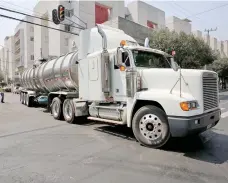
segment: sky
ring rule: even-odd
[[[221,40],[228,40],[228,22],[227,24],[228,16],[228,1],[163,1],[159,0],[155,1],[151,1],[141,0],[143,1],[164,11],[165,11],[166,16],[176,16],[180,18],[189,18],[192,22],[192,30],[199,30],[204,33],[204,29],[213,29],[217,27],[217,31],[211,32],[210,35],[215,37]],[[39,0],[0,0],[0,6],[12,9],[21,11],[28,14],[32,14],[32,11],[34,7]],[[14,29],[19,22],[14,20],[11,20],[0,17],[0,45],[4,45],[4,38],[7,36],[14,35]],[[23,18],[23,16],[18,15],[1,10],[0,9],[0,14],[2,14],[19,18]],[[126,0],[125,3],[126,4],[134,0]],[[206,11],[217,7],[221,7],[210,11]]]

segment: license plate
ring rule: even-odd
[[[207,127],[207,129],[210,129],[213,125],[214,124],[209,124]]]

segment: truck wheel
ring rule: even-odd
[[[52,101],[51,109],[53,117],[58,120],[60,120],[62,117],[62,104],[61,100],[57,97],[55,97]]]
[[[32,95],[31,97],[27,97],[27,105],[28,107],[32,107],[33,101],[32,103],[33,98]]]
[[[28,104],[28,95],[26,93],[24,99],[25,97],[25,105],[28,106],[27,102]]]
[[[73,123],[75,119],[75,111],[74,106],[72,102],[72,100],[68,99],[66,99],[63,104],[63,114],[65,121],[69,123]]]
[[[26,94],[24,92],[23,97],[23,104],[26,105]]]
[[[22,94],[21,92],[20,97],[21,104],[23,104],[23,99],[24,101],[23,96],[23,92]]]
[[[157,107],[148,105],[148,106],[141,107],[135,114],[132,121],[132,126],[133,132],[137,140],[143,145],[153,148],[159,148],[163,146],[169,140],[170,136],[170,132],[168,122],[166,115],[164,111]]]

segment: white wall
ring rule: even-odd
[[[144,2],[140,1],[136,1],[129,3],[127,7],[130,14],[129,19],[137,23],[142,25],[147,26],[147,22],[148,20],[158,25],[158,28],[165,28],[165,12]]]
[[[5,64],[4,58],[5,60],[4,53],[4,48],[1,48],[0,51],[0,70],[3,71],[4,71],[5,67],[4,69],[4,62]]]
[[[213,37],[210,37],[210,46],[212,49],[213,50],[217,50],[217,39]]]
[[[5,62],[5,68],[6,74],[5,72],[6,76],[5,74],[6,77],[5,80],[8,81],[8,79],[13,80],[14,80],[15,72],[15,66],[14,53],[13,55],[14,51],[14,38],[15,37],[11,36],[7,38],[5,38],[4,43],[5,50],[4,48],[5,54],[4,52],[5,60],[4,58]]]
[[[224,52],[226,57],[228,57],[228,41],[224,41]]]
[[[190,23],[186,21],[181,19],[174,16],[170,16],[172,17],[167,17],[166,20],[166,27],[168,27],[172,32],[173,30],[178,33],[182,32],[185,32],[187,34],[191,34],[192,28],[192,27]]]
[[[192,32],[194,36],[198,38],[203,39],[203,36],[201,31],[197,30],[196,30]]]
[[[28,68],[32,67],[34,60],[31,59],[31,55],[34,55],[34,41],[31,41],[30,38],[33,37],[34,39],[34,31],[31,29],[35,27],[31,24],[20,22],[15,29],[15,34],[19,31],[20,31],[19,40],[20,38],[20,62],[16,61],[16,64],[19,68],[19,66],[23,66],[24,68]],[[29,17],[25,17],[24,20],[31,22],[33,22],[33,18]],[[17,40],[16,35],[15,36],[15,41]],[[15,56],[15,59],[17,59],[17,56]],[[15,42],[13,43],[15,44]]]

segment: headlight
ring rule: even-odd
[[[198,105],[197,101],[188,101],[186,102],[182,102],[181,101],[180,106],[183,111],[188,111],[192,110],[197,109],[199,105]]]

